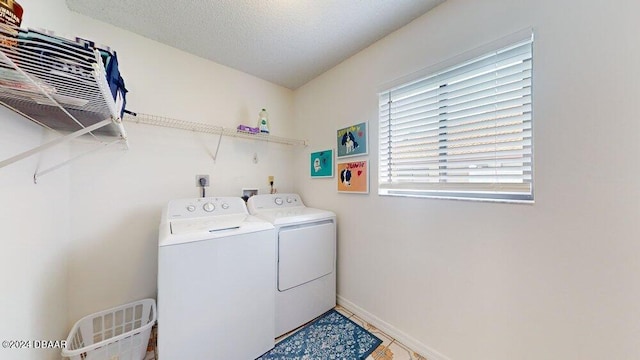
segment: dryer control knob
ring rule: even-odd
[[[282,205],[283,203],[283,199],[279,197],[276,197],[274,201],[276,205]]]
[[[287,203],[292,203],[293,202],[293,198],[289,197],[287,199]]]
[[[208,212],[213,212],[211,211],[215,210],[215,205],[212,203],[208,202],[203,205],[203,209]]]
[[[189,205],[185,208],[190,212],[194,212],[196,210],[196,206],[192,205]]]
[[[222,209],[226,209],[225,210],[229,208],[229,204],[228,203],[224,203],[221,205]]]

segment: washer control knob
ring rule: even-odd
[[[276,197],[274,201],[276,205],[282,205],[283,203],[283,199],[279,197]]]
[[[194,212],[196,210],[196,206],[192,205],[189,205],[185,208],[190,212]]]
[[[228,203],[224,203],[221,205],[222,209],[226,209],[225,210],[229,208],[229,204]]]
[[[287,199],[287,203],[292,203],[293,202],[293,198],[289,197]]]
[[[213,212],[211,211],[215,210],[215,205],[212,203],[208,202],[203,205],[203,209],[208,212]]]

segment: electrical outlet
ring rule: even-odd
[[[270,183],[274,182],[274,176],[268,176],[268,182]]]
[[[209,179],[209,175],[196,175],[196,187],[209,187],[210,185]],[[204,185],[202,185],[200,181],[202,179],[204,179]]]
[[[243,188],[242,191],[243,195],[241,196],[246,199],[250,198],[250,197],[258,194],[258,189],[249,189]]]

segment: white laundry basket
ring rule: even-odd
[[[141,360],[145,357],[151,330],[157,318],[155,299],[144,299],[86,316],[79,320],[73,327],[69,335],[65,346],[62,351],[62,356],[74,360]]]

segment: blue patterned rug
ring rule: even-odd
[[[382,341],[363,328],[336,311],[332,309],[308,325],[283,340],[268,352],[255,360],[311,360],[328,359],[363,360],[376,349]]]

